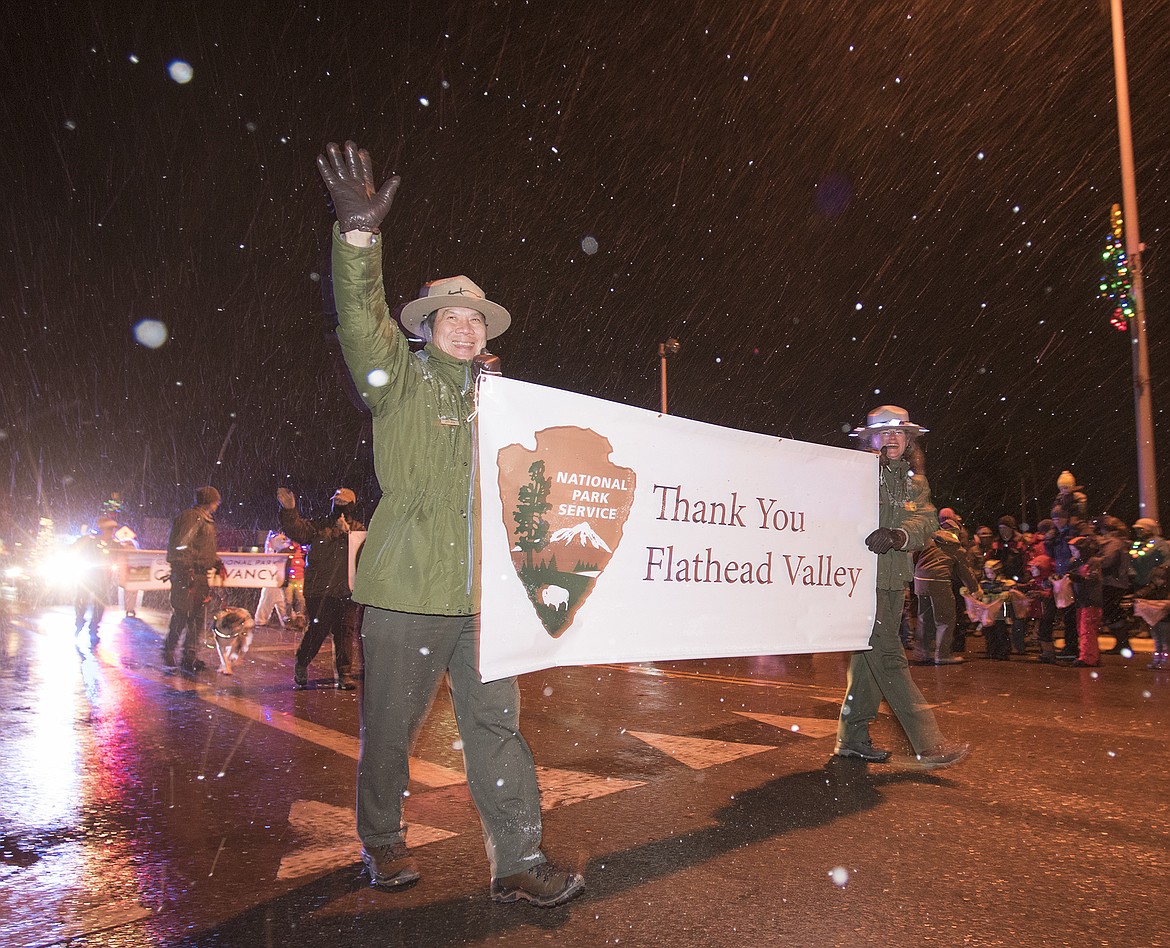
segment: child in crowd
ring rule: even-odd
[[[1028,570],[1031,577],[1024,589],[1032,604],[1031,614],[1037,621],[1037,633],[1040,649],[1039,662],[1049,664],[1057,664],[1053,635],[1056,613],[1052,579],[1054,568],[1053,560],[1045,554],[1032,557],[1028,564]]]
[[[1079,655],[1072,663],[1075,667],[1096,667],[1100,664],[1098,638],[1101,629],[1104,587],[1099,546],[1096,538],[1089,534],[1071,538],[1069,542],[1072,558],[1069,575],[1072,582],[1076,609],[1079,641]]]
[[[986,654],[989,659],[1005,661],[1010,660],[1011,648],[1010,643],[1009,624],[1014,617],[1011,601],[1011,592],[1016,585],[1014,581],[1005,577],[1002,572],[1001,561],[988,558],[983,565],[983,577],[974,596],[985,608],[982,622],[986,648]]]

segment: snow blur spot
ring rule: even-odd
[[[461,751],[463,748],[463,742],[461,739],[457,739],[452,742],[451,746],[453,750],[457,751]]]
[[[801,727],[797,724],[795,724],[790,727],[791,732],[799,732]]]
[[[168,64],[167,70],[169,75],[172,80],[179,84],[185,84],[190,82],[193,77],[193,69],[190,64],[182,60],[175,60]]]
[[[830,870],[828,874],[833,884],[839,888],[843,888],[849,883],[849,872],[844,866],[838,866]]]
[[[133,330],[134,337],[139,344],[151,349],[157,349],[166,343],[168,336],[167,326],[162,321],[151,319],[143,319],[134,325]]]
[[[553,688],[550,686],[546,686],[542,692],[545,697],[551,697],[553,693]]]
[[[426,97],[420,96],[419,101],[420,105],[424,107],[429,107],[431,101]]]
[[[497,787],[501,787],[505,784],[503,778],[499,778],[496,782]]]
[[[419,649],[420,655],[424,656],[428,656],[430,653],[430,649],[424,646]]]
[[[1127,647],[1122,649],[1120,653],[1124,658],[1129,659],[1133,658],[1134,653],[1131,649]]]
[[[850,713],[851,707],[848,703],[844,703],[841,710],[842,715],[847,715]]]
[[[77,123],[71,119],[64,122],[64,126],[67,130],[74,131],[77,127]]]
[[[1107,755],[1111,758],[1116,758],[1117,755],[1115,751],[1111,750],[1107,751]]]
[[[1144,690],[1142,693],[1142,697],[1145,699],[1148,699],[1152,697],[1152,693],[1148,690]]]
[[[581,241],[581,247],[584,253],[588,255],[592,255],[596,253],[599,247],[598,242],[593,236],[586,236]]]
[[[977,160],[983,160],[985,156],[985,154],[982,150],[976,154]]]
[[[374,369],[368,374],[367,379],[370,385],[379,388],[385,386],[388,381],[388,376],[387,372],[381,369]]]
[[[309,273],[309,277],[312,282],[319,282],[321,278],[319,273],[314,271]]]
[[[138,64],[140,60],[136,54],[131,53],[128,57],[129,62],[132,64]]]

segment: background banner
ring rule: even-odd
[[[215,580],[214,585],[250,588],[278,587],[284,584],[288,553],[236,553],[220,552],[219,556],[224,562],[228,577],[222,584]],[[119,585],[126,590],[157,590],[170,588],[169,577],[171,570],[164,550],[125,550],[117,553],[123,564],[119,574]]]
[[[815,445],[719,427],[499,377],[484,376],[479,389],[479,481],[482,510],[482,600],[480,670],[485,681],[560,665],[855,650],[867,647],[874,616],[876,565],[863,540],[877,525],[877,457],[867,452]]]

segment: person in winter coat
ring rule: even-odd
[[[1050,557],[1041,553],[1030,560],[1028,566],[1030,577],[1022,589],[1032,602],[1031,616],[1037,619],[1037,633],[1040,648],[1039,663],[1056,664],[1057,660],[1053,640],[1053,631],[1056,615],[1056,609],[1052,582],[1054,565]]]
[[[1096,538],[1089,535],[1081,535],[1070,541],[1074,562],[1069,574],[1072,581],[1077,610],[1079,641],[1079,654],[1072,664],[1078,667],[1096,667],[1100,664],[1098,638],[1100,631],[1104,597],[1100,555]]]
[[[120,547],[115,538],[116,521],[106,515],[97,520],[98,533],[80,537],[73,546],[79,561],[79,574],[75,602],[76,631],[80,633],[89,614],[89,636],[91,646],[98,643],[100,626],[106,607],[112,603],[116,595],[115,576],[118,563],[117,554]]]
[[[987,658],[1002,661],[1010,660],[1011,650],[1009,634],[1009,627],[1014,618],[1014,613],[1011,593],[1017,588],[1015,581],[1005,576],[1000,561],[989,559],[983,563],[983,575],[977,586],[969,591],[973,598],[986,607],[985,618],[982,624]]]
[[[1142,616],[1150,626],[1154,649],[1152,660],[1146,667],[1152,670],[1165,670],[1170,668],[1170,562],[1155,566],[1150,575],[1149,582],[1134,592],[1135,612]]]
[[[1130,549],[1130,565],[1134,587],[1141,587],[1149,584],[1154,568],[1170,562],[1170,543],[1163,539],[1159,524],[1151,518],[1140,518],[1133,524],[1134,540]]]
[[[350,533],[363,531],[366,527],[352,515],[357,497],[349,488],[339,488],[332,497],[330,515],[309,521],[301,517],[296,507],[296,496],[283,486],[276,491],[280,512],[281,528],[290,539],[310,546],[305,568],[304,591],[307,625],[296,653],[294,671],[294,688],[303,689],[309,687],[308,668],[328,636],[333,640],[335,687],[341,690],[355,690],[355,651],[362,614],[361,606],[352,600],[349,577]]]
[[[1055,577],[1059,578],[1067,576],[1072,568],[1073,559],[1070,541],[1079,534],[1077,526],[1073,524],[1067,511],[1060,507],[1054,507],[1052,511],[1053,526],[1045,538],[1045,553],[1053,560]],[[1059,654],[1066,658],[1076,658],[1078,654],[1078,634],[1075,602],[1065,607],[1057,607],[1058,614],[1061,618],[1064,631],[1064,644]]]
[[[375,469],[382,492],[355,576],[354,598],[366,605],[362,634],[365,661],[357,799],[357,828],[364,862],[376,887],[393,888],[417,882],[419,871],[406,846],[401,804],[408,785],[408,754],[441,680],[446,677],[462,742],[468,789],[482,821],[492,877],[489,896],[496,902],[526,901],[544,908],[562,904],[584,892],[584,875],[556,867],[541,851],[542,817],[533,756],[519,729],[519,690],[515,677],[484,683],[476,670],[480,589],[474,431],[474,359],[486,355],[486,342],[507,330],[511,315],[465,276],[435,280],[401,311],[402,326],[426,341],[416,356],[391,320],[384,289],[379,229],[399,184],[395,176],[375,191],[370,155],[348,141],[343,150],[331,143],[317,162],[337,214],[332,246],[333,286],[339,319],[338,338],[357,389],[372,413]]]
[[[962,528],[952,509],[946,508],[940,514],[940,527],[927,544],[914,558],[914,587],[918,604],[918,627],[913,646],[913,663],[923,665],[959,665],[965,660],[953,652],[956,623],[956,604],[952,581],[957,574],[963,576],[963,585],[975,582],[966,578],[971,572],[960,533]]]
[[[1115,517],[1103,517],[1098,522],[1098,532],[1104,589],[1102,623],[1104,628],[1115,637],[1115,645],[1104,651],[1108,654],[1118,654],[1130,650],[1129,621],[1122,609],[1122,600],[1130,588],[1127,528],[1123,521]]]
[[[910,552],[922,549],[940,527],[926,478],[922,471],[922,453],[915,441],[925,430],[910,421],[907,411],[896,406],[880,406],[869,413],[866,424],[853,432],[880,456],[878,472],[879,526],[865,539],[869,551],[877,555],[877,608],[868,651],[855,652],[850,659],[847,690],[840,712],[835,755],[876,763],[888,761],[892,753],[874,746],[868,733],[883,697],[903,728],[921,765],[933,769],[958,763],[968,755],[969,745],[947,745],[932,713],[909,674],[908,662],[898,634],[906,585],[913,576]]]
[[[171,595],[172,615],[163,648],[163,664],[172,669],[176,664],[176,650],[181,639],[183,644],[181,668],[185,674],[192,675],[203,669],[205,663],[197,656],[197,646],[206,625],[206,611],[210,596],[208,574],[211,570],[225,571],[217,550],[217,534],[213,516],[222,501],[219,491],[210,485],[196,489],[194,505],[180,513],[173,522],[168,540],[167,560],[171,567]]]
[[[991,528],[985,525],[981,525],[975,531],[969,551],[973,557],[973,561],[976,567],[981,567],[982,562],[990,556],[995,537]]]
[[[1070,471],[1064,470],[1057,479],[1058,493],[1053,503],[1053,507],[1063,510],[1075,527],[1078,522],[1087,519],[1087,496]]]
[[[1029,545],[1029,558],[1031,559],[1043,555],[1048,556],[1047,552],[1045,542],[1048,535],[1055,525],[1050,518],[1043,518],[1037,525],[1035,530],[1031,535]]]
[[[998,561],[1002,575],[1017,585],[1027,578],[1028,545],[1017,527],[1017,521],[1010,515],[1002,515],[997,522],[997,535],[994,539],[989,557]],[[1025,654],[1027,618],[1009,616],[1010,640],[1012,653],[1019,655]]]

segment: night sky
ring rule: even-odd
[[[927,466],[936,499],[980,520],[1046,508],[1061,469],[1072,468],[1097,511],[1138,516],[1130,344],[1097,296],[1110,207],[1121,195],[1109,18],[1100,1],[774,0],[311,3],[126,3],[32,3],[5,13],[3,110],[2,457],[4,533],[35,524],[39,467],[45,508],[66,527],[92,520],[102,500],[120,490],[130,521],[171,517],[203,482],[222,489],[221,524],[248,529],[275,525],[274,487],[286,483],[318,511],[338,484],[356,488],[367,517],[376,499],[365,418],[349,397],[321,305],[330,217],[314,161],[325,142],[351,138],[371,151],[379,181],[394,172],[404,180],[384,230],[390,304],[411,298],[425,280],[466,272],[513,313],[513,328],[493,344],[510,376],[646,408],[658,407],[658,343],[674,335],[683,345],[669,366],[671,412],[706,422],[839,446],[875,403],[903,404],[927,428]],[[1167,296],[1158,245],[1170,223],[1170,0],[1127,0],[1126,17],[1155,416],[1163,459],[1170,452]],[[164,323],[169,339],[158,349],[135,341],[140,320]],[[1160,463],[1160,497],[1170,504],[1170,484]]]

